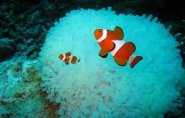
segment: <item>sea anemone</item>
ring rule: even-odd
[[[45,43],[41,50],[39,60],[40,66],[41,64],[40,72],[42,76],[42,82],[41,86],[48,94],[47,98],[53,102],[60,103],[60,107],[58,113],[61,117],[88,117],[86,116],[95,117],[128,117],[132,118],[135,117],[139,118],[146,117],[163,117],[163,114],[169,110],[175,108],[177,104],[173,102],[180,95],[179,90],[177,90],[176,84],[183,79],[185,72],[182,66],[182,60],[180,56],[179,51],[177,48],[178,44],[174,37],[169,32],[161,23],[156,22],[156,19],[151,20],[151,17],[139,16],[128,14],[129,15],[121,14],[116,14],[111,9],[91,10],[80,9],[72,11],[55,23],[55,26],[50,29],[46,37]],[[143,58],[143,60],[137,64],[135,68],[132,69],[127,65],[123,67],[119,66],[114,62],[113,57],[109,54],[107,58],[101,58],[98,54],[100,49],[93,35],[94,31],[99,28],[108,29],[112,30],[117,26],[123,28],[125,36],[124,40],[133,42],[136,46],[137,49],[135,53],[140,54]],[[80,59],[80,62],[74,65],[72,64],[65,65],[58,57],[59,55],[70,51]]]

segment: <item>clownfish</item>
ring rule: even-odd
[[[64,54],[60,54],[59,57],[59,58],[65,62],[65,64],[69,64],[71,62],[73,64],[77,63],[75,62],[80,62],[80,59],[76,59],[78,58],[76,56],[72,56],[71,53],[72,52],[68,52]]]
[[[137,56],[133,55],[134,51],[136,50],[136,46],[131,42],[126,42],[123,40],[124,36],[123,30],[120,27],[116,26],[114,30],[114,31],[103,29],[99,29],[95,30],[94,35],[96,39],[96,40],[101,48],[100,53],[99,51],[99,56],[106,58],[108,54],[108,52],[110,52],[114,59],[117,64],[121,66],[125,66],[127,63],[128,62],[130,63],[130,67],[133,68],[139,61],[143,59],[143,57],[141,56]]]

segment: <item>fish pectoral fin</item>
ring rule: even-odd
[[[124,33],[121,27],[117,26],[116,26],[114,30],[115,34],[116,32],[115,40],[123,40],[124,36]]]
[[[69,60],[71,59],[67,58],[63,61],[67,64],[68,62],[69,64]]]
[[[108,45],[106,45],[106,49],[109,51],[110,51],[114,50],[115,46],[115,43],[114,42],[110,42],[110,44]]]
[[[103,49],[102,48],[99,52],[99,56],[103,57],[101,58],[106,58],[108,54],[108,51],[107,51]]]
[[[66,55],[66,56],[70,56],[71,54],[71,52],[67,52]]]

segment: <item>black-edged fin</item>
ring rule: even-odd
[[[114,30],[114,31],[117,35],[116,39],[119,40],[123,40],[124,36],[124,33],[121,27],[117,26],[116,26]]]
[[[71,54],[71,52],[67,52],[66,55],[66,56],[70,56]]]
[[[134,67],[137,63],[143,59],[143,57],[141,56],[136,56],[132,62],[131,61],[130,67],[133,68],[134,68]]]
[[[102,49],[99,51],[99,56],[103,57],[101,58],[106,58],[108,54],[108,51],[106,51]]]

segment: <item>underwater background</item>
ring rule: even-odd
[[[185,117],[185,69],[184,71],[185,63],[185,4],[179,0],[174,1],[166,0],[100,0],[98,1],[92,0],[21,0],[17,1],[11,0],[0,0],[0,118],[75,118],[79,117],[98,118],[156,118],[160,117],[169,118],[181,118]],[[110,53],[106,59],[99,56],[100,48],[94,36],[94,31],[99,28],[113,30],[117,26],[122,27],[125,36],[123,40],[133,42],[136,46],[136,54],[143,56],[143,60],[137,64],[135,68],[130,68],[128,64],[122,67],[116,64]],[[81,60],[75,64],[70,63],[66,65],[63,61],[59,59],[59,55],[70,52]]]

